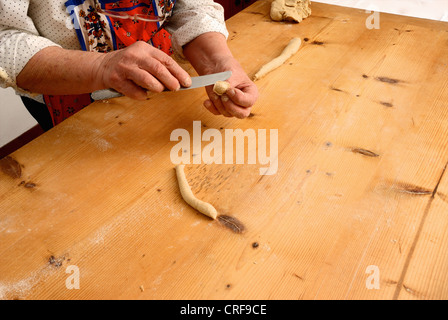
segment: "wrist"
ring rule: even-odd
[[[106,68],[105,66],[109,57],[109,53],[92,53],[92,58],[90,59],[89,74],[90,83],[92,84],[92,91],[102,90],[103,89],[108,89],[107,85],[104,80],[104,72]]]
[[[199,36],[186,45],[184,47],[184,54],[199,74],[207,74],[219,71],[221,66],[234,59],[229,47],[228,49],[226,38],[221,33],[213,32],[208,32]]]

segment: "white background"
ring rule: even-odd
[[[435,20],[448,21],[448,0],[321,0],[319,1],[312,1],[357,8],[417,17]],[[6,144],[31,128],[37,124],[35,120],[30,115],[23,105],[20,99],[11,88],[6,89],[0,88],[0,147]]]

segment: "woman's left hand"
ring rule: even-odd
[[[206,87],[206,91],[209,99],[204,102],[204,106],[212,113],[216,115],[223,115],[227,117],[236,117],[242,119],[248,117],[254,104],[258,98],[258,90],[256,86],[250,79],[238,61],[233,56],[227,44],[226,38],[222,34],[215,32],[210,32],[200,35],[188,44],[184,46],[184,54],[196,70],[199,75],[203,75],[228,71],[232,71],[232,76],[227,80],[231,86],[224,95],[219,96],[213,92],[213,86]]]
[[[227,80],[231,86],[226,93],[220,96],[213,92],[213,86],[207,86],[206,91],[209,99],[204,102],[204,106],[212,113],[216,115],[223,115],[227,117],[235,117],[241,119],[248,117],[251,112],[251,109],[257,100],[258,98],[258,90],[256,86],[249,78],[241,66],[233,57],[229,57],[226,61],[220,61],[219,65],[216,65],[216,69],[212,71],[215,72],[232,71],[232,76]]]

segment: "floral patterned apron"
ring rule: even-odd
[[[147,17],[169,17],[173,10],[176,0],[67,0],[65,5],[72,18],[73,24],[83,51],[94,51],[104,53],[124,48],[138,41],[144,41],[170,55],[173,53],[170,34],[162,28],[163,21],[145,21]],[[50,113],[54,126],[93,102],[90,94],[81,94],[79,95],[44,95],[44,100]],[[127,14],[130,18],[125,18]]]

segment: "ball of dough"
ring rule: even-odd
[[[216,94],[221,96],[222,95],[230,88],[230,83],[226,81],[217,81],[214,86],[213,90]]]

